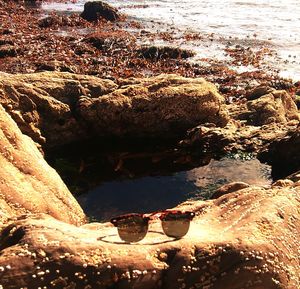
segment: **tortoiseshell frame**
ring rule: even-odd
[[[133,213],[121,215],[117,217],[112,218],[110,221],[113,225],[117,227],[119,221],[124,220],[127,218],[133,217],[138,216],[136,217],[141,217],[144,221],[148,223],[150,219],[160,218],[158,219],[162,220],[168,216],[177,215],[175,216],[188,215],[186,216],[188,220],[192,220],[194,218],[195,214],[195,213],[190,211],[172,210],[165,210],[163,211],[158,211],[147,214]]]

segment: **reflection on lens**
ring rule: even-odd
[[[144,218],[140,215],[133,215],[129,216],[123,217],[111,221],[116,227],[117,225],[118,233],[119,235],[122,240],[128,243],[137,242],[143,239],[147,233],[148,229],[148,218]]]
[[[172,213],[167,214],[166,215],[161,217],[163,231],[167,236],[175,238],[181,238],[185,235],[186,235],[189,229],[190,225],[190,220],[193,218],[194,214],[192,213],[180,213],[182,212],[176,213]]]

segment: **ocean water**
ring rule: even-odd
[[[241,43],[255,49],[265,46],[275,51],[276,55],[265,59],[266,67],[279,70],[281,76],[298,81],[300,80],[300,9],[299,0],[221,0],[153,0],[107,0],[108,3],[118,8],[133,19],[141,22],[155,30],[167,29],[168,26],[181,31],[195,32],[214,37],[214,42],[208,45],[199,43],[187,43],[183,39],[175,41],[174,45],[194,49],[198,54],[192,61],[197,61],[204,57],[220,59],[227,59],[224,50],[227,41],[237,44]],[[74,11],[79,12],[83,10],[85,0],[81,0],[74,4],[43,4],[43,8],[48,11],[52,10],[63,11]],[[243,67],[244,70],[253,70],[253,67]]]

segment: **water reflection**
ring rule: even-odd
[[[189,199],[205,199],[209,198],[214,190],[223,184],[235,181],[242,181],[251,184],[269,185],[271,182],[271,170],[270,166],[261,163],[256,159],[244,159],[233,157],[229,157],[219,160],[212,160],[208,165],[190,170],[175,173],[168,175],[142,177],[135,179],[131,179],[106,182],[85,194],[78,197],[79,202],[85,211],[91,218],[99,220],[106,220],[112,217],[123,213],[136,212],[142,213],[165,209],[173,207],[180,203]]]

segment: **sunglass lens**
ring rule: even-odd
[[[194,214],[189,212],[184,213],[180,212],[176,213],[171,212],[166,214],[161,217],[163,231],[167,236],[175,238],[181,238],[185,235],[186,235],[189,229],[190,225],[190,220],[193,218]]]
[[[144,218],[140,215],[130,215],[132,216],[127,216],[122,218],[114,219],[111,222],[117,227],[120,238],[127,243],[137,242],[143,239],[147,233],[148,229],[148,219]]]

